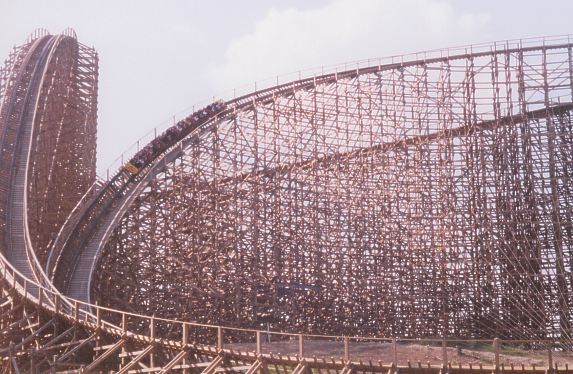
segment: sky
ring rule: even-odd
[[[24,42],[35,28],[46,28],[54,35],[69,27],[74,28],[81,43],[95,47],[99,54],[98,171],[102,176],[110,164],[141,137],[156,127],[164,128],[175,119],[190,113],[195,105],[204,105],[215,99],[231,99],[234,93],[253,90],[290,73],[347,62],[454,46],[485,42],[573,33],[570,17],[573,12],[573,1],[493,0],[249,0],[192,0],[132,1],[110,0],[91,1],[77,0],[0,0],[0,59],[4,60],[13,46]]]

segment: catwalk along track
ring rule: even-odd
[[[13,50],[0,73],[0,271],[2,275],[0,309],[0,357],[4,372],[199,372],[292,373],[329,372],[522,372],[569,371],[566,356],[572,350],[573,256],[573,124],[573,45],[565,38],[473,46],[363,62],[277,85],[201,108],[156,136],[104,181],[95,174],[98,64],[96,51],[79,43],[72,29],[58,35],[37,30],[25,44]],[[414,365],[399,352],[415,343],[438,347],[439,357]],[[492,347],[484,362],[453,365],[461,347]],[[503,359],[509,348],[544,357],[541,364],[515,365]],[[391,351],[388,361],[367,359],[357,352],[368,346]],[[325,357],[324,346],[336,346],[334,358]]]

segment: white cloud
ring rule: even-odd
[[[252,31],[237,37],[228,45],[223,62],[209,67],[207,73],[217,90],[228,90],[235,86],[306,68],[417,51],[423,49],[446,47],[487,39],[489,35],[482,33],[489,21],[489,15],[482,13],[460,13],[448,2],[437,0],[336,0],[318,9],[302,10],[295,8],[280,10],[272,7],[263,19],[256,23]]]
[[[490,15],[485,13],[479,13],[475,14],[464,14],[459,17],[458,21],[458,25],[463,29],[470,30],[474,30],[484,26],[490,21]]]

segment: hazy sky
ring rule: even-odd
[[[57,34],[67,27],[75,28],[80,42],[96,48],[100,58],[100,74],[98,140],[98,170],[102,173],[110,162],[149,130],[171,119],[174,114],[189,113],[193,104],[210,101],[213,97],[231,99],[234,87],[254,86],[254,82],[306,68],[437,48],[488,41],[572,33],[573,0],[552,1],[526,0],[519,1],[487,0],[474,1],[420,0],[272,0],[202,1],[164,0],[160,1],[0,0],[0,58],[4,59],[13,45],[22,43],[33,29],[41,27]]]

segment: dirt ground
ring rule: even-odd
[[[412,344],[398,343],[396,350],[398,365],[407,365],[409,361],[412,366],[438,365],[442,364],[442,347],[420,344]],[[447,353],[448,361],[454,366],[471,364],[489,366],[494,363],[495,357],[491,345],[483,344],[481,346],[467,347],[447,347]],[[512,347],[502,346],[500,353],[500,363],[507,366],[513,365],[517,367],[526,366],[546,367],[548,362],[548,351],[527,350],[522,347]],[[385,364],[393,362],[393,351],[391,343],[370,342],[354,342],[349,345],[350,360],[379,361]],[[319,358],[341,358],[344,353],[343,343],[330,341],[311,341],[305,341],[304,348],[305,356],[310,357],[315,356]],[[279,355],[296,355],[298,351],[298,343],[295,339],[290,341],[279,341],[268,343],[263,343],[262,349],[263,353],[271,353]],[[573,369],[573,352],[553,351],[552,355],[553,363],[561,367],[567,366]],[[228,346],[234,349],[247,350],[255,350],[255,344],[235,343]]]

